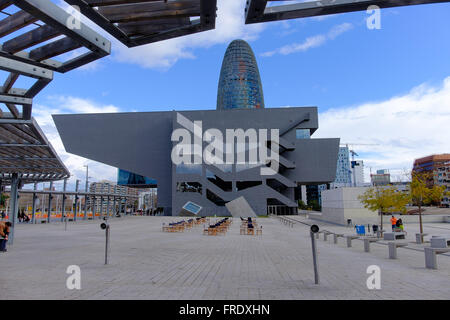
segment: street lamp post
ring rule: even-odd
[[[84,213],[83,220],[86,220],[87,218],[87,203],[88,195],[87,197],[88,189],[88,181],[89,177],[88,172],[88,165],[83,165],[83,167],[86,167],[86,179],[85,190],[86,194],[85,196]]]

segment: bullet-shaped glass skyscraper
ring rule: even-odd
[[[218,87],[217,106],[217,110],[236,109],[243,109],[264,108],[264,102],[262,85],[258,68],[254,53],[248,43],[242,40],[235,40],[230,43],[227,49],[223,60]]]

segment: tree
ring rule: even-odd
[[[9,197],[8,195],[4,193],[0,193],[0,208],[4,209],[6,206],[6,202]]]
[[[445,186],[440,186],[432,184],[433,178],[433,174],[429,172],[412,172],[411,177],[411,181],[409,190],[409,194],[412,204],[418,206],[419,216],[420,232],[423,243],[423,235],[422,212],[422,206],[434,203],[439,203],[442,199],[445,193]]]
[[[301,210],[307,210],[308,208],[306,204],[301,200],[298,200],[298,208]]]
[[[383,215],[386,213],[402,212],[406,212],[406,206],[409,202],[409,198],[408,194],[398,191],[394,186],[389,186],[387,187],[380,187],[370,188],[365,192],[361,195],[358,198],[364,206],[366,208],[372,211],[377,211],[380,216],[380,228],[383,229]]]
[[[308,204],[311,209],[312,210],[317,211],[321,211],[321,207],[318,201],[319,200],[312,200],[308,202]]]

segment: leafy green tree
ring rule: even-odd
[[[308,202],[310,208],[315,211],[321,211],[321,207],[318,201],[316,200],[311,200],[310,202],[309,200],[309,204]]]
[[[298,200],[298,208],[302,210],[307,210],[308,208],[308,207],[302,200]]]
[[[406,205],[410,202],[409,197],[407,193],[399,192],[396,188],[392,186],[384,187],[379,186],[370,188],[365,192],[361,195],[358,198],[364,206],[366,208],[372,211],[377,212],[380,216],[380,228],[383,229],[383,215],[387,213],[393,213],[397,212],[406,213]]]

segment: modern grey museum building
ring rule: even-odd
[[[220,75],[216,110],[143,112],[99,114],[52,115],[67,152],[100,162],[156,180],[158,191],[158,206],[163,207],[165,215],[179,215],[191,207],[199,209],[198,214],[204,216],[230,216],[225,203],[243,196],[258,215],[273,213],[289,214],[298,208],[298,185],[327,184],[335,180],[339,138],[317,139],[310,138],[318,128],[318,113],[316,107],[280,108],[265,108],[261,81],[255,57],[250,47],[245,41],[235,40],[229,46],[225,54]],[[227,134],[230,130],[244,132],[244,141],[250,141],[252,132],[269,132],[264,144],[270,152],[278,149],[277,158],[266,162],[251,163],[227,162],[220,164],[202,161],[201,156],[214,139],[206,137],[211,128],[222,135],[226,143],[224,149],[230,144]],[[194,162],[174,163],[172,154],[181,143],[176,134],[180,129],[192,133],[192,142],[199,142],[201,150],[199,154],[192,146]],[[275,162],[278,170],[269,175],[263,175],[261,168],[271,166]],[[254,147],[248,142],[244,151],[247,160]],[[234,148],[235,137],[232,137],[233,159],[238,150]],[[272,129],[278,129],[278,135],[272,134]],[[262,143],[261,135],[258,135],[258,143]]]

